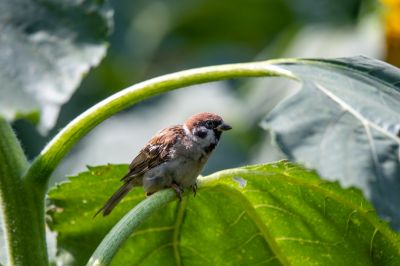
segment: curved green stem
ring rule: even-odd
[[[92,107],[71,122],[58,134],[51,141],[34,161],[25,178],[45,187],[50,176],[60,161],[81,138],[97,125],[112,115],[142,100],[158,94],[191,85],[196,84],[232,78],[247,77],[274,76],[283,76],[295,79],[295,77],[288,71],[272,65],[266,61],[250,63],[234,64],[206,67],[183,71],[159,77],[142,82],[127,88],[115,94]]]
[[[145,199],[137,205],[119,221],[105,237],[92,255],[87,265],[97,266],[104,265],[109,265],[112,259],[119,249],[120,247],[132,233],[146,218],[172,201],[176,199],[176,193],[171,189],[165,189],[167,190],[162,190]]]

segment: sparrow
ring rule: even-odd
[[[224,122],[222,118],[214,113],[202,112],[188,118],[183,125],[174,125],[161,130],[150,140],[133,160],[129,166],[129,171],[121,180],[123,184],[109,199],[99,211],[94,216],[102,212],[103,216],[107,216],[129,191],[134,187],[143,186],[147,196],[166,188],[173,188],[180,200],[184,189],[189,188],[196,194],[197,186],[197,178],[205,165],[209,157],[217,145],[223,131],[230,130],[232,127]]]

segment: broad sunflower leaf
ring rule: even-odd
[[[400,237],[390,229],[388,225],[378,219],[372,207],[357,189],[342,189],[339,184],[321,180],[316,173],[287,162],[280,162],[266,165],[258,165],[226,170],[201,179],[200,187],[195,198],[191,195],[184,197],[182,201],[174,202],[144,221],[125,243],[114,258],[111,265],[249,265],[256,264],[279,265],[395,265],[400,263]],[[69,265],[83,265],[107,232],[124,214],[145,197],[142,188],[135,188],[108,217],[91,218],[96,211],[120,184],[119,179],[127,170],[127,165],[109,165],[91,168],[50,191],[49,225],[58,235],[58,245],[65,255],[60,257]]]
[[[379,215],[390,222],[395,229],[400,230],[400,109],[400,69],[378,60],[362,57],[355,57],[325,60],[321,59],[299,59],[276,64],[290,71],[303,82],[303,87],[298,93],[279,104],[265,119],[263,124],[264,128],[271,130],[275,141],[290,160],[300,162],[311,168],[316,169],[323,178],[330,180],[337,180],[345,187],[354,186],[361,189],[366,197],[371,200]]]

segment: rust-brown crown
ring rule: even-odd
[[[194,115],[188,118],[185,122],[185,124],[190,131],[195,127],[199,126],[205,122],[208,121],[214,121],[219,124],[223,122],[223,119],[219,116],[215,114],[207,112],[203,112]]]

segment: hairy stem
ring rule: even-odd
[[[165,189],[167,190],[162,190],[145,199],[137,205],[118,222],[106,236],[102,241],[93,254],[87,264],[91,266],[109,265],[112,259],[122,245],[139,225],[148,217],[172,201],[176,199],[176,193],[171,189]]]
[[[35,265],[47,265],[48,263],[44,229],[44,191],[36,191],[33,186],[22,181],[21,177],[29,166],[21,147],[11,127],[4,119],[0,117],[0,205],[3,216],[3,224],[5,231],[7,245],[8,265],[30,265],[34,262]]]
[[[61,160],[79,140],[97,125],[112,115],[142,100],[158,94],[191,85],[196,84],[232,78],[247,77],[272,76],[283,76],[291,78],[296,78],[287,71],[271,65],[266,62],[257,62],[253,63],[234,64],[206,67],[183,71],[155,78],[129,87],[97,104],[79,116],[70,123],[51,141],[34,161],[25,178],[44,187],[46,186],[49,177]]]

